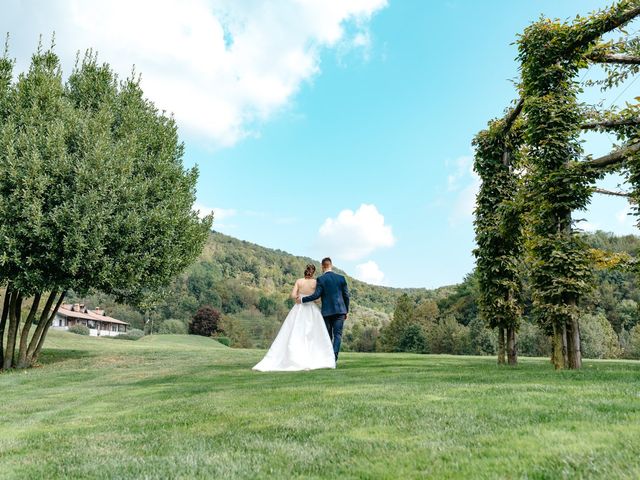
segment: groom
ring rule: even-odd
[[[313,294],[306,296],[299,296],[296,301],[298,303],[306,303],[314,301],[321,297],[322,303],[322,312],[329,335],[333,343],[333,347],[336,361],[340,350],[344,322],[348,317],[350,297],[346,280],[342,275],[337,274],[332,271],[332,263],[331,259],[327,257],[322,260],[322,266],[323,274],[317,280],[316,290]]]

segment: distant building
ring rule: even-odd
[[[123,321],[107,316],[102,309],[89,310],[82,304],[63,304],[60,307],[52,323],[51,328],[62,330],[68,330],[69,327],[80,324],[87,326],[90,330],[90,336],[115,336],[126,332],[129,324]]]

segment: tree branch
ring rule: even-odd
[[[587,161],[582,163],[589,167],[598,168],[602,168],[622,162],[628,157],[640,151],[640,142],[638,142],[602,157]]]
[[[615,196],[629,198],[631,194],[624,192],[619,192],[598,188],[593,188],[593,192],[596,193],[612,196]]]
[[[640,65],[640,57],[630,55],[618,54],[591,54],[587,55],[587,59],[597,63],[617,64],[634,65]]]
[[[587,130],[601,128],[609,128],[623,126],[627,126],[640,125],[640,117],[633,117],[631,118],[622,118],[610,120],[595,121],[591,122],[586,122],[581,125],[581,128]]]

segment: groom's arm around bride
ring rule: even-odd
[[[348,286],[344,276],[337,274],[332,271],[332,262],[328,257],[322,260],[322,267],[324,274],[318,278],[316,288],[314,293],[297,299],[297,303],[306,303],[314,301],[320,298],[322,301],[322,313],[324,317],[335,315],[348,315],[350,304],[350,296]]]

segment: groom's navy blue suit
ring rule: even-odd
[[[336,360],[337,360],[340,349],[344,322],[349,311],[350,297],[346,280],[344,276],[328,271],[318,278],[315,292],[308,296],[302,298],[303,303],[311,302],[321,298],[322,302],[322,312],[329,335],[333,343],[333,347]]]

